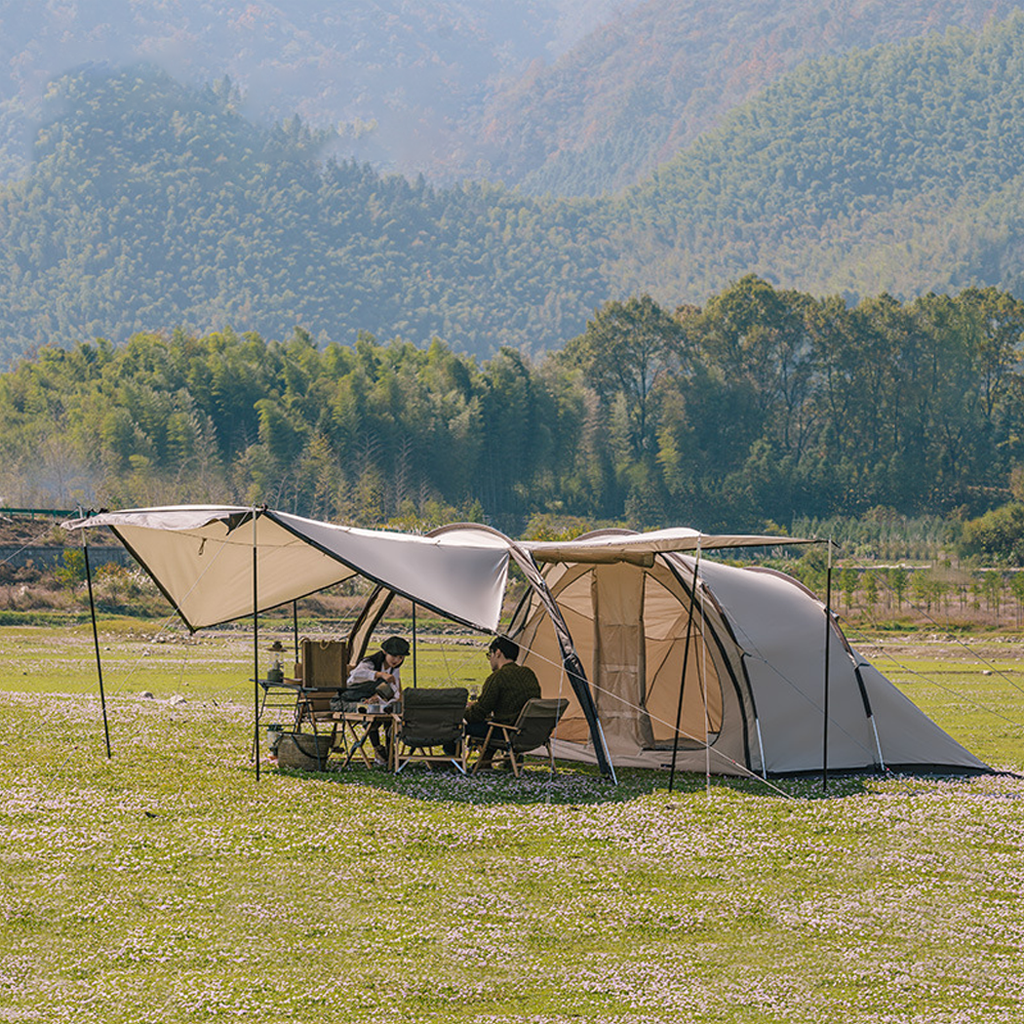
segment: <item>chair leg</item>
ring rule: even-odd
[[[472,774],[476,774],[480,767],[481,762],[488,751],[490,743],[495,726],[491,725],[488,730],[483,742],[480,752],[474,765],[472,770]]]

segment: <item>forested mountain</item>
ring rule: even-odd
[[[603,305],[564,350],[535,363],[506,348],[483,363],[436,342],[425,348],[402,342],[317,346],[300,330],[282,343],[225,331],[204,336],[139,334],[119,348],[103,341],[61,349],[49,346],[0,377],[0,505],[65,504],[76,499],[97,505],[124,506],[187,501],[259,502],[337,521],[408,526],[481,516],[514,534],[534,515],[623,520],[636,527],[688,523],[708,529],[760,530],[801,517],[864,513],[877,506],[909,513],[978,512],[1007,499],[1024,466],[1024,303],[994,289],[967,289],[955,298],[931,295],[903,304],[884,294],[849,308],[839,299],[819,300],[748,276],[703,305],[670,312],[645,295]]]
[[[180,326],[203,332],[229,325],[286,338],[298,323],[319,340],[353,341],[359,329],[388,337],[400,334],[425,345],[436,333],[464,350],[493,353],[502,343],[538,352],[581,330],[587,315],[608,293],[598,266],[607,247],[581,207],[530,201],[496,186],[470,185],[442,192],[397,176],[382,177],[367,166],[315,159],[329,139],[292,119],[273,130],[258,128],[236,113],[237,98],[226,84],[195,94],[158,72],[137,70],[112,74],[84,73],[67,77],[50,92],[55,115],[40,132],[31,177],[0,191],[0,273],[6,283],[0,304],[0,354],[6,358],[54,338],[67,342],[101,336],[120,342],[135,331]]]
[[[228,75],[246,95],[245,114],[264,125],[298,114],[317,127],[343,128],[337,155],[371,161],[380,169],[452,179],[459,156],[472,142],[464,123],[468,113],[505,79],[518,77],[531,62],[553,59],[617,10],[626,9],[637,0],[401,0],[216,0],[92,0],[88,2],[28,3],[0,0],[0,179],[21,176],[26,170],[41,100],[50,81],[89,64],[116,70],[146,61],[194,88]]]
[[[1024,214],[1020,200],[1024,157],[1024,13],[974,34],[959,30],[805,65],[740,108],[640,186],[606,200],[534,199],[492,184],[442,189],[321,156],[332,137],[292,119],[271,130],[255,126],[238,112],[239,98],[225,82],[197,94],[156,72],[79,73],[51,89],[49,119],[39,134],[32,176],[0,191],[0,334],[3,360],[51,339],[66,345],[100,335],[119,342],[133,332],[182,326],[199,334],[229,326],[283,339],[298,323],[318,341],[351,342],[359,330],[425,345],[437,334],[456,349],[486,357],[505,345],[538,354],[581,332],[588,315],[604,300],[648,292],[666,307],[699,302],[751,271],[781,286],[855,298],[887,291],[904,296],[990,284],[1024,295]]]
[[[112,0],[29,4],[0,0],[0,181],[24,175],[48,82],[88,65],[117,70],[146,61],[193,88],[228,76],[245,96],[244,114],[261,125],[298,114],[316,128],[340,129],[334,150],[336,157],[372,163],[379,172],[424,173],[434,184],[451,184],[463,178],[501,180],[540,193],[595,195],[635,183],[721,119],[722,115],[804,61],[959,26],[974,29],[1021,6],[1023,0],[588,0],[304,0],[285,4],[269,0]]]
[[[647,288],[664,301],[699,298],[746,272],[818,294],[837,292],[852,297],[887,290],[906,296],[988,282],[1018,292],[1022,285],[1024,134],[1024,14],[1019,13],[974,35],[960,30],[805,65],[729,115],[721,129],[707,134],[623,198],[620,231],[634,242],[610,275],[624,291]]]
[[[597,195],[635,184],[719,122],[727,112],[806,61],[934,33],[956,26],[975,30],[1024,6],[1019,0],[718,0],[649,0],[597,29],[551,65],[538,62],[521,79],[493,92],[475,122],[486,163],[475,163],[489,174],[537,194]]]

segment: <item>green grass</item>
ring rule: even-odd
[[[1018,778],[840,778],[822,796],[818,780],[781,781],[775,791],[757,782],[687,776],[672,795],[663,774],[623,770],[615,787],[584,766],[562,765],[555,777],[534,766],[521,783],[502,774],[473,779],[410,769],[397,778],[361,770],[306,775],[265,770],[258,783],[249,760],[251,651],[244,631],[157,643],[138,623],[104,622],[102,633],[114,758],[105,759],[89,627],[3,629],[3,652],[10,671],[0,707],[0,1021],[79,1022],[542,1022],[1015,1022],[1024,1019],[1023,907],[1024,785]],[[938,653],[875,662],[948,730],[992,764],[1022,768],[1022,696],[1011,647],[996,664],[944,645]],[[451,642],[423,653],[420,684],[482,679],[482,645]]]

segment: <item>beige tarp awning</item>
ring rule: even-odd
[[[64,523],[68,530],[109,526],[153,577],[192,630],[253,614],[253,556],[256,552],[257,610],[268,610],[356,576],[364,576],[456,620],[488,632],[498,629],[509,559],[507,543],[499,535],[450,533],[431,538],[333,525],[277,511],[231,506],[172,506],[105,513]]]

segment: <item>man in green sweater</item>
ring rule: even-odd
[[[486,736],[491,721],[509,724],[514,724],[527,700],[541,697],[540,683],[532,670],[516,663],[519,653],[519,645],[506,637],[498,636],[493,639],[488,650],[488,658],[492,672],[485,681],[478,699],[468,704],[465,715],[467,737],[482,739]],[[488,767],[494,752],[486,749],[482,754],[480,767]]]

